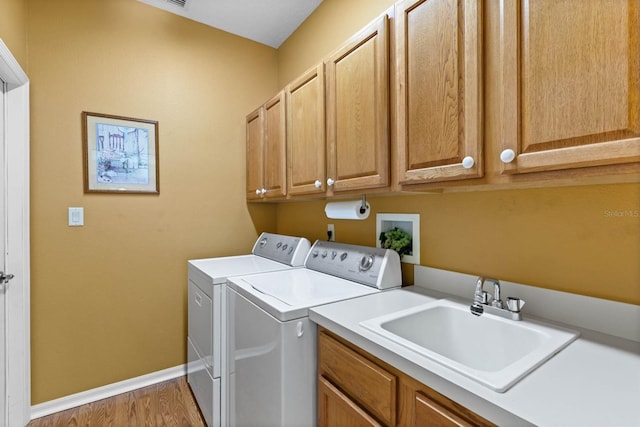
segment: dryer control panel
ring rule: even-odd
[[[303,266],[305,259],[311,245],[306,238],[275,234],[263,232],[258,238],[254,245],[252,253],[256,255],[292,266]]]
[[[306,268],[350,280],[380,289],[384,289],[401,286],[402,281],[399,255],[394,250],[363,246],[346,244],[328,241],[317,240],[314,244],[308,254],[305,263]]]

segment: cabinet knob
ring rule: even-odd
[[[329,178],[327,180],[327,184],[328,186],[332,186],[333,185],[335,181],[333,179]]]
[[[506,149],[500,154],[500,158],[503,163],[508,163],[512,162],[515,158],[515,154],[514,150],[510,149]]]
[[[462,165],[465,169],[469,169],[473,167],[475,163],[475,162],[474,158],[470,156],[466,156],[462,161]]]
[[[260,195],[262,194],[261,189],[256,189],[255,191],[256,195]]]
[[[261,188],[261,195],[263,195],[267,193],[267,191],[264,187],[262,190]]]
[[[317,188],[321,188],[322,184],[320,180],[316,180],[314,184],[315,187]]]

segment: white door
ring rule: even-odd
[[[2,97],[0,104],[0,188],[3,190],[0,198],[0,223],[1,227],[0,234],[0,248],[2,256],[0,256],[0,271],[5,273],[5,238],[6,236],[5,193],[6,195],[4,174],[5,170],[4,150],[5,144],[5,126],[4,128],[6,83],[0,78],[0,94]],[[6,397],[6,331],[6,288],[5,284],[0,282],[0,366],[2,370],[0,377],[0,423],[7,426],[6,408],[7,404]],[[2,274],[4,273],[0,273],[0,281]]]
[[[7,283],[0,276],[0,426],[25,426],[30,420],[30,360],[29,291],[30,285],[29,262],[29,80],[4,43],[0,40],[0,184],[0,271],[16,276]]]

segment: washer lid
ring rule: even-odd
[[[189,270],[189,274],[192,280],[198,281],[203,280],[203,285],[210,284],[221,284],[226,282],[228,277],[287,269],[292,267],[282,263],[254,255],[240,255],[227,257],[193,260],[188,261]]]
[[[294,307],[310,307],[378,292],[377,289],[333,276],[304,269],[293,269],[272,274],[267,273],[245,277],[242,279],[260,293],[265,294],[277,299],[287,305]]]

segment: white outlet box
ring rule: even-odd
[[[420,264],[420,214],[402,214],[378,213],[376,216],[376,246],[381,248],[381,243],[379,239],[380,234],[396,227],[406,232],[411,236],[412,242],[412,252],[401,257],[402,262],[413,264]]]
[[[327,240],[331,241],[335,241],[335,233],[334,224],[328,224],[327,229],[329,239]],[[329,235],[330,232],[330,237]]]

